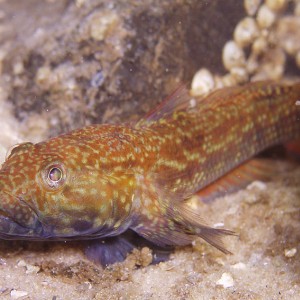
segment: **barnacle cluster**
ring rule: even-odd
[[[294,61],[300,69],[300,0],[267,0],[263,1],[259,0],[244,0],[244,6],[247,16],[238,22],[233,33],[233,38],[224,45],[222,53],[222,59],[224,67],[228,73],[222,76],[212,73],[206,69],[200,69],[194,76],[191,87],[191,91],[193,95],[200,95],[208,92],[216,88],[240,84],[250,81],[265,80],[267,79],[278,80],[282,78],[285,72],[287,58]]]

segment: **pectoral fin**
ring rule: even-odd
[[[169,259],[169,255],[173,252],[173,247],[165,247],[167,248],[160,247],[143,238],[134,232],[129,230],[124,233],[118,236],[112,237],[91,241],[89,241],[85,251],[87,258],[105,267],[106,267],[115,263],[124,261],[129,254],[136,248],[140,249],[144,247],[150,248],[152,252],[152,264],[156,264],[165,261]]]
[[[130,228],[146,239],[157,245],[164,247],[167,246],[183,246],[189,244],[199,236],[224,253],[230,253],[224,246],[222,239],[225,235],[236,235],[233,231],[211,227],[206,225],[200,215],[192,210],[185,201],[173,201],[170,199],[165,199],[166,194],[161,190],[153,188],[154,185],[148,183],[143,186],[141,183],[140,187],[139,196],[141,205],[135,216],[135,221]]]

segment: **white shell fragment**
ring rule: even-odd
[[[234,281],[232,276],[230,275],[232,274],[227,273],[223,273],[221,277],[216,283],[218,285],[222,286],[224,288],[229,288],[234,286]]]
[[[295,256],[297,252],[297,249],[296,248],[292,248],[290,249],[285,249],[284,252],[285,257],[290,258]]]
[[[266,190],[267,186],[264,182],[260,181],[253,181],[252,183],[247,186],[247,190],[251,190],[255,189],[262,190],[260,191]]]
[[[210,91],[214,88],[214,79],[212,73],[208,70],[204,68],[202,69],[201,69],[194,75],[191,86],[191,93],[193,96],[197,96],[202,95]]]
[[[10,293],[11,300],[12,299],[17,300],[15,299],[20,299],[27,296],[28,294],[28,292],[19,290],[12,290]]]
[[[246,270],[246,268],[247,268],[245,264],[241,262],[240,262],[238,263],[237,263],[233,265],[232,266],[233,269],[240,270]]]
[[[268,6],[264,5],[262,5],[259,9],[257,15],[257,22],[260,28],[267,28],[271,27],[274,23],[276,19],[276,15],[275,12],[271,10]]]
[[[239,47],[237,43],[233,41],[228,41],[225,45],[223,49],[222,57],[224,66],[226,69],[230,71],[233,67],[241,67],[245,66],[245,55],[241,47]]]
[[[239,22],[235,29],[234,34],[234,39],[239,46],[244,47],[245,47],[251,44],[259,34],[259,30],[257,25],[255,19],[254,19],[250,17],[246,17]]]

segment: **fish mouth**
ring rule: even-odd
[[[41,239],[42,236],[44,236],[44,229],[42,224],[38,219],[35,221],[35,225],[34,228],[29,228],[24,226],[20,224],[12,218],[7,216],[0,211],[0,239],[11,240],[25,240],[29,239],[36,240]]]
[[[9,196],[19,202],[28,209],[28,212],[31,216],[31,220],[30,224],[22,224],[22,219],[20,223],[11,209],[9,209],[9,206],[5,207],[4,205],[0,206],[0,239],[9,240],[29,240],[27,239],[36,240],[40,240],[48,237],[49,233],[45,229],[43,225],[40,221],[37,214],[35,212],[21,197],[14,197],[5,191],[1,191],[2,195]],[[1,197],[2,203],[5,203],[5,197]]]

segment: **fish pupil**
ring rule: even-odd
[[[61,169],[60,169],[56,167],[52,168],[49,172],[49,173],[48,177],[51,181],[56,182],[60,181],[62,178],[62,173]]]

